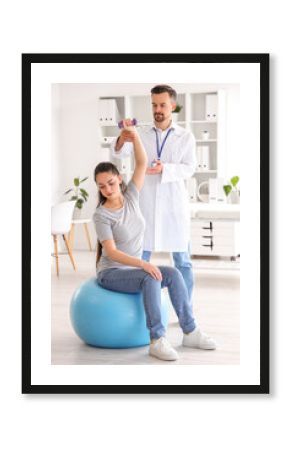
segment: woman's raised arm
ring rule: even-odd
[[[140,191],[144,183],[145,174],[147,169],[148,161],[147,155],[139,135],[137,130],[134,126],[128,125],[132,123],[131,122],[130,118],[123,121],[124,125],[124,132],[130,133],[134,148],[135,163],[135,167],[132,179],[138,191]]]

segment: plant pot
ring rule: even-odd
[[[172,113],[172,120],[174,123],[178,122],[179,116],[179,114],[177,113]]]
[[[81,218],[82,210],[76,207],[74,209],[73,215],[73,219],[76,220],[80,219]]]
[[[231,192],[228,197],[228,203],[233,204],[239,204],[240,202],[240,196],[238,191],[231,191]]]

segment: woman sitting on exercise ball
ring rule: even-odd
[[[94,177],[99,190],[99,204],[94,215],[94,221],[98,238],[97,271],[97,281],[101,287],[118,292],[135,293],[142,291],[147,325],[150,332],[150,341],[149,354],[162,360],[177,360],[179,356],[165,337],[165,329],[161,321],[161,289],[167,286],[171,301],[184,334],[182,344],[187,347],[209,350],[217,348],[214,340],[203,333],[196,325],[190,306],[187,289],[182,276],[177,269],[169,266],[156,266],[141,259],[145,222],[139,207],[139,192],[142,188],[147,167],[147,156],[136,129],[131,123],[130,119],[125,119],[123,123],[134,145],[135,169],[131,180],[126,187],[115,165],[109,162],[102,162],[95,167]]]

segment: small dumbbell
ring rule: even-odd
[[[137,124],[137,119],[133,118],[128,126],[136,126]],[[118,126],[120,129],[124,128],[123,120],[119,122],[118,121]]]

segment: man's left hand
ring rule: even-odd
[[[151,167],[147,168],[146,173],[146,174],[151,175],[159,174],[162,173],[163,169],[163,165],[161,161],[159,160],[155,160],[156,164],[156,166],[155,167]]]

